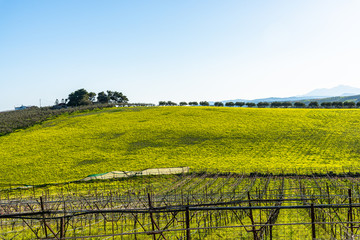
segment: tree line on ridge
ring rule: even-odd
[[[261,102],[257,103],[249,102],[226,102],[225,104],[222,102],[214,102],[213,106],[220,107],[226,106],[227,107],[252,107],[265,108],[269,107],[272,108],[351,108],[360,107],[360,102],[355,103],[354,101],[347,101],[343,102],[339,101],[329,102],[324,102],[320,103],[316,101],[312,101],[308,104],[301,102],[294,102],[296,103],[288,102],[282,102],[276,101],[274,102]],[[209,102],[205,101],[195,102],[197,101],[189,102],[181,102],[178,104],[174,102],[170,101],[159,101],[159,106],[175,106],[179,105],[180,106],[210,106]]]

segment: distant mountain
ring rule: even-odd
[[[360,95],[353,95],[349,96],[338,96],[325,98],[315,99],[311,99],[301,100],[301,102],[308,103],[312,101],[317,101],[318,103],[327,102],[343,102],[347,101],[352,102],[359,102],[360,100]]]
[[[264,102],[273,102],[277,101],[282,102],[286,101],[293,102],[298,101],[305,102],[309,102],[314,100],[319,102],[342,101],[342,102],[347,101],[352,101],[356,102],[360,101],[360,88],[353,87],[344,85],[340,85],[332,88],[326,88],[316,89],[308,93],[303,95],[290,97],[280,98],[275,97],[255,99],[251,100],[245,99],[225,100],[220,102],[226,103],[227,102],[251,102],[255,103]],[[211,106],[215,102],[209,102]]]
[[[360,88],[357,88],[349,86],[344,85],[340,85],[332,88],[326,88],[316,89],[304,95],[301,96],[304,97],[315,97],[313,96],[320,97],[325,97],[342,96],[346,96],[359,95],[360,93]]]
[[[222,101],[223,103],[230,102],[251,102],[255,103],[264,102],[273,102],[278,101],[282,102],[287,101],[297,101],[309,99],[309,97],[303,96],[298,96],[293,97],[279,98],[274,97],[266,98],[256,99],[250,100],[242,99],[228,100]],[[317,97],[312,97],[315,98]],[[320,96],[319,98],[321,98]]]
[[[263,102],[269,102],[269,103],[277,101],[282,102],[288,101],[292,102],[299,101],[305,101],[311,99],[315,99],[318,97],[311,97],[311,98],[304,96],[298,96],[296,97],[278,98],[274,97],[257,99],[250,100],[246,99],[245,99],[225,100],[220,102],[224,103],[229,102],[248,102],[252,102],[258,104],[256,103]],[[210,101],[209,103],[210,105],[214,105],[214,101]],[[317,98],[322,98],[320,97],[319,97]]]

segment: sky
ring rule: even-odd
[[[285,97],[301,95],[317,88],[330,88],[339,85],[360,86],[360,0],[302,0],[296,1],[192,0],[123,0],[119,1],[65,0],[0,0],[0,111],[14,109],[14,106],[27,105],[51,105],[58,99],[67,98],[70,93],[81,88],[97,93],[108,90],[123,92],[131,102],[154,103],[161,101],[217,101],[235,99],[250,99],[270,97]]]

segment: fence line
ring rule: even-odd
[[[5,195],[0,201],[0,238],[9,239],[15,236],[25,236],[22,238],[53,239],[75,239],[119,237],[126,239],[146,239],[151,237],[158,239],[201,239],[215,232],[219,234],[232,234],[238,238],[259,240],[284,238],[293,239],[314,239],[318,236],[326,236],[325,239],[347,239],[358,236],[360,213],[360,179],[354,178],[337,181],[331,178],[310,178],[248,177],[233,175],[215,177],[210,175],[183,175],[173,182],[166,181],[160,185],[158,193],[155,188],[145,187],[140,192],[126,190],[103,192],[95,190],[84,195],[66,195],[54,196],[44,195],[40,198],[24,197],[14,200]]]
[[[194,211],[198,212],[205,211],[224,211],[267,210],[310,209],[314,212],[320,209],[334,209],[347,208],[352,213],[356,208],[360,208],[360,204],[344,204],[292,205],[282,206],[284,205],[266,206],[241,206],[219,207],[213,207],[217,205],[225,205],[241,203],[270,202],[284,202],[289,200],[277,199],[259,200],[251,199],[253,200],[248,200],[214,203],[209,208],[208,204],[199,204],[195,207],[191,205],[174,206],[156,207],[152,207],[140,209],[113,209],[91,210],[61,211],[53,211],[45,210],[33,212],[29,212],[0,215],[0,219],[8,219],[37,220],[42,221],[53,220],[65,220],[69,221],[70,218],[92,214],[110,214],[115,213],[120,214],[154,214],[169,213],[174,214],[180,212],[186,212],[188,216]],[[190,220],[187,216],[188,228],[162,229],[137,232],[125,232],[109,234],[94,235],[74,237],[66,237],[58,238],[56,233],[47,224],[44,229],[50,229],[54,236],[53,238],[44,238],[47,239],[74,239],[100,237],[102,237],[136,235],[151,235],[162,234],[166,232],[188,232],[186,239],[191,239],[189,232],[193,231],[217,229],[242,228],[253,228],[252,232],[260,231],[254,228],[261,227],[259,228],[281,226],[312,225],[315,229],[315,225],[319,225],[350,224],[348,225],[360,224],[360,221],[333,221],[329,222],[315,221],[313,217],[311,222],[291,223],[280,223],[248,224],[224,226],[190,227]],[[53,215],[60,215],[62,216],[43,217],[46,215]],[[291,201],[298,201],[301,199],[288,199]],[[29,217],[31,216],[40,216],[38,217]],[[64,231],[62,235],[66,235]],[[253,239],[257,239],[256,235]]]
[[[95,214],[123,213],[139,213],[143,214],[158,213],[169,213],[191,211],[214,211],[247,210],[253,210],[292,209],[326,209],[351,208],[355,208],[360,207],[360,204],[322,204],[320,205],[305,205],[275,206],[244,206],[222,207],[192,207],[189,205],[155,208],[157,207],[138,209],[112,209],[92,210],[58,211],[45,211],[29,212],[10,214],[6,214],[0,215],[0,219],[13,218],[42,220],[43,219],[50,219],[48,220],[56,219],[74,217],[82,215]],[[46,214],[64,214],[60,217],[36,217],[30,218],[29,216],[45,215]],[[225,202],[223,203],[213,204],[215,205],[226,205],[230,203]],[[240,201],[243,202],[262,202],[260,201]],[[280,199],[274,201],[278,202],[285,201]],[[70,215],[63,215],[67,213]]]

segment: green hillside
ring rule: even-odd
[[[125,108],[109,109],[93,112],[64,115],[35,126],[0,137],[0,184],[35,184],[76,180],[83,178],[89,174],[100,173],[116,170],[141,170],[146,168],[187,166],[196,170],[207,168],[228,171],[250,172],[255,171],[263,172],[276,171],[280,168],[293,170],[297,168],[303,171],[307,169],[342,171],[344,167],[360,167],[360,110],[312,109],[264,109],[200,107],[154,107],[152,108]]]
[[[302,100],[299,102],[309,103],[313,101],[315,101],[319,103],[328,102],[359,102],[360,100],[360,95],[353,95],[351,96],[339,96],[326,98],[314,99],[310,99]]]

